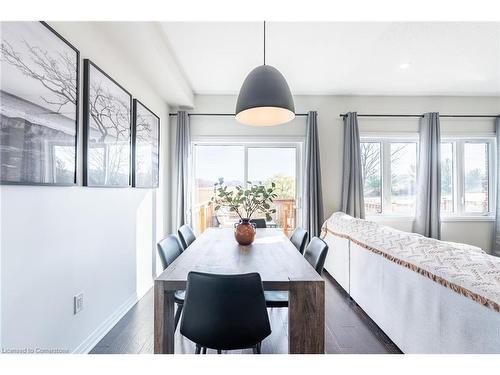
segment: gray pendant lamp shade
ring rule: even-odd
[[[250,72],[243,83],[238,96],[236,107],[236,120],[241,123],[248,125],[259,126],[273,126],[282,124],[291,121],[295,116],[295,110],[293,98],[289,87],[284,77],[277,69],[272,66],[265,64],[265,21],[264,24],[264,65],[257,67]]]
[[[258,126],[272,126],[282,124],[291,121],[295,116],[295,110],[293,98],[289,87],[283,75],[275,68],[269,65],[262,65],[252,70],[244,81],[239,94],[236,107],[236,120],[244,124]]]

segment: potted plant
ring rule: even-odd
[[[214,211],[216,212],[222,207],[228,208],[230,212],[234,212],[239,216],[240,220],[235,226],[235,238],[238,243],[242,245],[250,245],[254,240],[256,232],[255,224],[249,222],[254,213],[259,212],[265,215],[267,221],[272,220],[271,214],[276,212],[276,209],[271,208],[271,204],[277,196],[275,192],[275,184],[273,181],[268,189],[263,184],[252,184],[250,181],[247,188],[237,185],[234,190],[229,190],[227,185],[224,184],[223,178],[219,178],[219,181],[214,184],[214,195],[211,200],[210,204],[214,205]]]

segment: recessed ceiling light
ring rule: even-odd
[[[411,67],[411,63],[409,62],[405,62],[407,63],[403,63],[398,67],[402,70],[406,70],[410,68]]]

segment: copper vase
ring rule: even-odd
[[[239,244],[244,246],[249,245],[253,242],[255,238],[256,232],[255,224],[250,223],[249,219],[241,219],[239,223],[235,223],[235,229],[234,231],[236,240]]]

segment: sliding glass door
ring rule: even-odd
[[[238,220],[238,216],[228,210],[222,209],[215,213],[209,203],[214,193],[214,183],[222,177],[230,189],[234,189],[238,185],[243,186],[245,182],[259,183],[269,186],[274,182],[278,196],[274,201],[275,212],[267,226],[281,228],[287,233],[291,233],[296,226],[300,225],[300,201],[298,197],[300,193],[300,183],[302,163],[301,156],[302,142],[286,143],[274,143],[264,142],[240,143],[236,142],[220,143],[194,142],[192,146],[192,171],[191,186],[192,205],[191,210],[193,227],[196,233],[200,234],[208,227],[232,227]],[[257,212],[253,218],[265,217]]]
[[[296,225],[297,158],[297,150],[293,147],[247,147],[247,164],[248,176],[247,180],[252,183],[259,183],[264,184],[268,189],[273,183],[275,184],[277,197],[273,202],[276,213],[272,215],[273,219],[268,225],[274,226],[282,228],[287,232],[295,229]]]
[[[192,226],[197,235],[201,233],[208,227],[218,226],[222,223],[236,222],[237,215],[221,209],[217,216],[209,203],[214,194],[214,183],[222,177],[230,189],[234,189],[237,185],[243,185],[245,178],[243,166],[245,161],[245,150],[244,146],[238,145],[194,145],[192,154],[193,156],[193,176],[191,184],[192,205],[191,209],[192,215]]]

